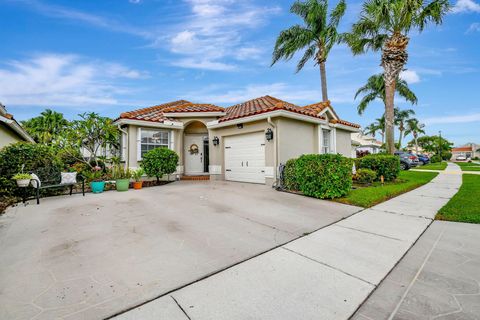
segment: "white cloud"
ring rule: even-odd
[[[211,103],[222,104],[229,104],[231,105],[262,96],[269,95],[289,102],[298,104],[307,103],[314,101],[320,101],[321,94],[319,90],[310,90],[298,86],[294,86],[284,83],[274,83],[270,84],[250,84],[245,87],[226,91],[224,87],[218,88],[209,88],[202,92],[192,92],[186,97],[188,98],[200,101],[207,101]]]
[[[446,124],[463,123],[480,122],[480,113],[473,113],[475,114],[457,116],[447,115],[449,116],[435,117],[427,118],[423,120],[424,123],[429,125],[436,124]]]
[[[171,64],[188,68],[229,71],[237,69],[225,63],[224,59],[231,58],[239,60],[246,60],[257,59],[263,51],[255,47],[244,45],[243,32],[247,29],[253,29],[265,23],[268,16],[278,13],[280,9],[276,7],[262,7],[251,4],[251,1],[214,0],[184,0],[189,5],[192,15],[174,27],[174,31],[171,34],[168,49],[173,53],[184,56]]]
[[[412,84],[420,82],[420,80],[421,80],[419,75],[416,71],[412,70],[405,70],[400,73],[400,78],[404,80],[409,84]]]
[[[472,23],[467,31],[467,33],[474,32],[480,32],[480,23],[476,22],[477,23]]]
[[[141,0],[129,0],[129,2],[133,4],[137,4],[141,3]]]
[[[476,12],[479,13],[480,11],[480,4],[479,4],[472,0],[458,0],[454,7],[450,10],[454,13],[472,12]]]
[[[107,105],[119,104],[117,95],[127,94],[129,90],[116,84],[116,80],[121,78],[128,79],[139,79],[148,76],[143,72],[128,68],[120,64],[97,61],[90,61],[75,55],[66,55],[44,54],[22,61],[11,61],[6,64],[7,68],[0,68],[0,101],[6,104],[13,105],[75,106],[81,106],[86,104]]]

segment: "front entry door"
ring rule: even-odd
[[[204,165],[205,161],[204,146],[204,135],[185,135],[184,145],[185,147],[184,153],[185,157],[185,174],[189,175],[204,174]]]

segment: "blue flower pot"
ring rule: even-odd
[[[99,181],[101,182],[91,182],[90,184],[92,192],[93,193],[101,193],[103,192],[105,187],[105,182],[103,181]]]

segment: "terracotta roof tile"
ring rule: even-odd
[[[472,151],[472,147],[458,147],[456,148],[452,148],[452,152],[459,152],[468,151]]]
[[[188,103],[177,106],[174,106],[162,109],[163,113],[190,112],[221,112],[225,111],[224,108],[215,105],[209,104],[203,104]]]
[[[303,108],[279,99],[267,95],[267,96],[262,97],[250,100],[227,108],[225,110],[227,114],[223,117],[219,119],[219,122],[222,122],[241,118],[260,114],[272,111],[280,110],[284,110],[293,112],[304,115],[311,116],[316,118],[325,119],[321,116],[318,116],[318,113],[308,109]]]
[[[352,123],[347,121],[341,120],[339,120],[333,119],[328,122],[335,124],[340,124],[356,128],[360,128],[360,125]]]
[[[331,104],[329,100],[325,101],[324,101],[304,106],[305,109],[308,109],[313,111],[319,113],[326,109],[326,108],[330,108],[330,109],[337,118],[339,118],[335,111],[331,106]]]
[[[127,112],[125,112],[120,115],[120,119],[128,119],[148,121],[161,122],[168,119],[162,114],[164,109],[186,104],[191,102],[184,100],[180,100],[171,102],[150,107],[145,108]]]

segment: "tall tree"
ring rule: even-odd
[[[407,136],[410,134],[412,134],[414,138],[414,141],[416,154],[418,154],[418,135],[421,134],[425,134],[425,133],[424,129],[425,125],[419,122],[419,120],[415,118],[412,118],[407,120],[406,125],[405,136]]]
[[[26,130],[34,139],[36,142],[44,144],[53,144],[60,134],[66,129],[69,124],[68,120],[65,119],[62,113],[57,112],[50,109],[46,109],[45,111],[41,112],[40,116],[35,117],[25,121],[22,121],[22,125]]]
[[[380,118],[378,118],[372,123],[366,127],[365,126],[364,133],[366,134],[370,134],[374,136],[375,138],[375,136],[378,131],[381,135],[382,139],[382,144],[384,143],[385,133],[385,117],[383,116]]]
[[[396,126],[398,126],[399,133],[398,148],[400,149],[402,145],[403,135],[406,129],[405,126],[406,122],[412,117],[409,117],[415,114],[415,113],[412,109],[400,110],[399,108],[395,108],[394,111],[394,121]]]
[[[379,99],[385,103],[386,99],[385,86],[384,76],[382,72],[381,74],[377,74],[370,77],[365,85],[358,89],[355,95],[355,99],[360,95],[364,95],[357,107],[358,114],[361,116],[371,102],[372,103],[375,99]],[[416,95],[411,90],[405,80],[399,78],[397,80],[397,84],[395,88],[397,94],[412,104],[417,104],[418,101]]]
[[[281,59],[290,60],[296,52],[301,51],[305,49],[303,56],[297,65],[296,72],[299,72],[310,59],[314,59],[315,63],[319,65],[321,81],[322,97],[324,101],[328,100],[326,69],[326,62],[331,48],[341,40],[341,36],[337,30],[338,25],[346,10],[346,4],[345,0],[340,0],[336,7],[328,14],[328,0],[308,0],[304,1],[296,1],[291,7],[290,12],[302,17],[303,25],[295,25],[281,32],[276,41],[273,53],[272,66]]]
[[[362,54],[369,50],[382,51],[381,64],[384,70],[385,94],[386,137],[387,151],[391,154],[395,152],[394,133],[394,101],[396,81],[408,60],[407,46],[410,40],[408,36],[411,31],[422,32],[428,23],[432,22],[438,25],[442,23],[443,16],[449,11],[450,5],[448,0],[435,0],[431,1],[417,0],[367,0],[364,4],[361,12],[359,21],[353,25],[352,30],[345,38],[354,54]]]

